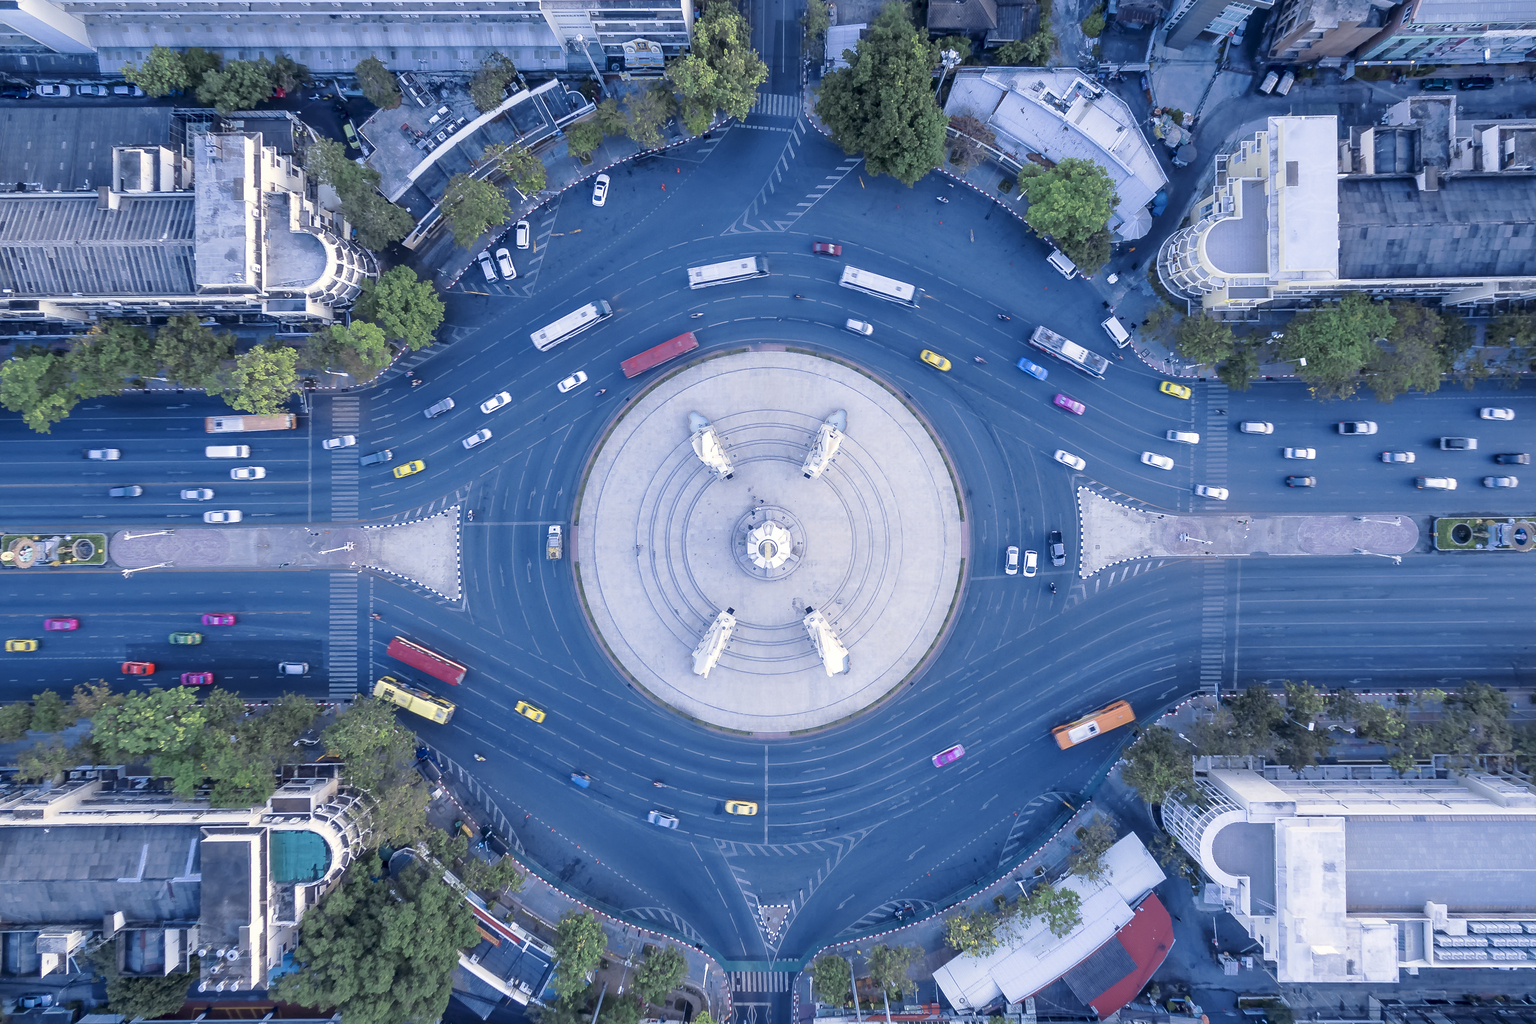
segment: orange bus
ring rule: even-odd
[[[1119,700],[1102,709],[1077,720],[1054,728],[1053,734],[1060,748],[1066,749],[1113,729],[1135,723],[1134,711],[1126,701]]]

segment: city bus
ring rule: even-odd
[[[613,314],[609,302],[600,299],[583,306],[539,330],[531,333],[531,338],[536,348],[541,351],[547,351]]]
[[[1053,735],[1061,748],[1066,749],[1113,729],[1135,723],[1134,712],[1125,700],[1118,700],[1104,708],[1075,721],[1053,728]]]
[[[765,261],[758,258],[748,258],[727,261],[687,269],[690,289],[698,289],[768,276],[768,272]]]
[[[693,332],[687,332],[623,361],[621,367],[626,378],[632,378],[645,371],[697,348],[698,342]]]
[[[851,266],[845,266],[840,281],[841,286],[914,308],[918,307],[915,286]]]
[[[456,708],[454,704],[427,692],[402,683],[393,677],[385,674],[376,683],[372,693],[375,698],[389,701],[411,712],[441,724],[446,724],[452,717]]]
[[[402,637],[396,636],[390,641],[386,653],[391,657],[451,685],[459,685],[467,672],[467,667]]]
[[[1102,379],[1108,364],[1108,359],[1097,354],[1041,325],[1035,329],[1029,339],[1029,343],[1093,377]]]

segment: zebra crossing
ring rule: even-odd
[[[771,117],[795,118],[799,116],[802,110],[802,102],[799,94],[783,94],[759,93],[756,99],[749,110],[749,116],[755,114]]]
[[[1226,567],[1223,560],[1212,559],[1200,563],[1202,583],[1202,610],[1199,679],[1202,692],[1218,694],[1225,674],[1225,658],[1227,646]]]
[[[1204,479],[1200,481],[1210,486],[1226,486],[1228,467],[1228,443],[1230,427],[1227,405],[1229,394],[1229,386],[1218,381],[1210,381],[1206,388],[1206,423],[1202,447],[1204,459]]]
[[[730,972],[730,985],[732,993],[748,993],[757,994],[786,993],[792,991],[795,973],[786,971],[767,972],[756,971],[754,972]]]
[[[338,449],[332,452],[331,480],[332,522],[353,521],[359,519],[359,451],[355,448]],[[356,396],[336,396],[331,403],[331,427],[335,434],[355,433],[360,423],[360,399]]]
[[[347,699],[357,693],[359,680],[358,649],[359,616],[358,597],[360,576],[355,573],[347,572],[331,574],[329,598],[329,636],[327,665],[329,678],[329,700],[336,701]]]

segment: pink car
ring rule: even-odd
[[[1083,415],[1086,410],[1085,404],[1062,393],[1057,393],[1053,398],[1053,404],[1060,408],[1078,415]]]
[[[201,616],[201,624],[205,626],[233,626],[236,622],[236,616],[232,614],[222,613],[208,613]]]
[[[937,768],[941,768],[963,757],[965,753],[963,745],[957,744],[932,757],[932,763]]]
[[[44,621],[43,627],[45,631],[69,631],[79,629],[79,620],[72,618],[49,618]]]
[[[187,672],[180,675],[180,684],[183,686],[199,686],[212,685],[214,681],[214,675],[210,672]]]

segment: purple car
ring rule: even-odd
[[[932,763],[937,768],[941,768],[963,757],[965,753],[963,745],[957,744],[932,757]]]

